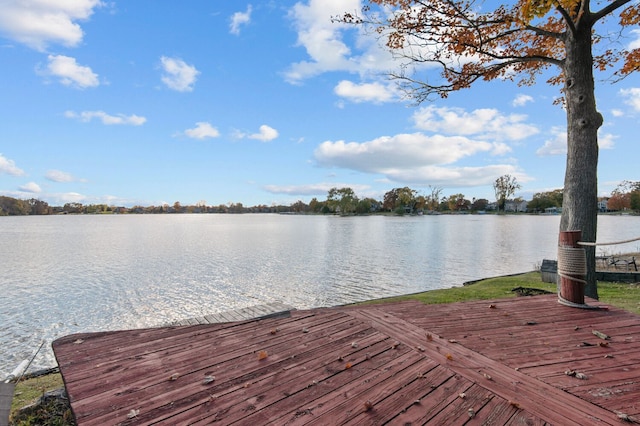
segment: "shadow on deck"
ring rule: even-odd
[[[624,415],[631,419],[640,417],[640,317],[619,309],[581,310],[560,305],[555,294],[501,300],[434,305],[412,302],[292,311],[290,316],[223,323],[70,335],[52,343],[78,425],[125,424],[292,424],[548,424],[565,425],[620,424]]]

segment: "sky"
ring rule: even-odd
[[[0,0],[0,195],[23,199],[35,198],[56,205],[75,203],[123,206],[204,203],[212,205],[235,203],[252,206],[325,200],[329,188],[351,187],[359,198],[381,199],[388,190],[407,186],[426,196],[437,186],[444,196],[461,193],[468,198],[495,200],[493,182],[505,173],[516,177],[522,188],[515,194],[529,200],[535,193],[563,187],[566,157],[566,114],[553,101],[560,95],[558,87],[548,86],[543,79],[529,88],[506,81],[483,82],[465,90],[418,105],[405,100],[387,75],[399,66],[378,39],[354,27],[331,22],[331,16],[361,10],[361,0],[314,0],[266,2],[212,1]],[[599,135],[599,195],[606,196],[623,180],[640,181],[638,132],[640,121],[640,74],[611,85],[610,73],[597,76],[597,105],[605,120]],[[615,41],[630,48],[640,46],[640,29],[632,28]]]

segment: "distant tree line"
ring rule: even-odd
[[[200,201],[193,205],[183,205],[177,200],[173,205],[121,207],[104,204],[90,204],[86,205],[76,202],[67,203],[62,206],[51,206],[46,202],[32,198],[24,200],[0,195],[0,216],[70,214],[140,214],[221,213],[231,214],[246,213],[323,214],[360,215],[379,213],[390,213],[400,215],[426,214],[446,212],[453,213],[463,213],[487,211],[542,213],[562,207],[563,197],[563,189],[535,193],[532,200],[526,201],[520,197],[511,198],[520,186],[514,177],[504,175],[495,180],[494,187],[497,201],[493,202],[483,198],[469,200],[461,193],[442,196],[442,188],[430,186],[424,195],[408,187],[397,187],[385,193],[381,201],[369,197],[359,198],[352,188],[347,187],[330,189],[325,200],[311,199],[308,204],[300,200],[288,205],[259,205],[248,207],[240,203],[230,203],[211,206],[204,201]],[[611,198],[600,200],[607,207],[600,210],[615,211],[627,210],[640,212],[640,182],[624,181],[612,193]]]

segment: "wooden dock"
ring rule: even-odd
[[[210,324],[248,320],[253,319],[263,319],[271,317],[286,316],[295,307],[279,302],[271,302],[273,303],[255,305],[239,309],[226,311],[201,317],[190,318],[174,322],[170,326],[187,325],[191,325]]]
[[[127,424],[238,424],[243,425],[354,424],[375,425],[384,424],[597,425],[617,425],[640,419],[640,316],[619,309],[583,310],[560,305],[555,295],[429,306],[413,302],[293,311],[287,316],[222,323],[70,335],[52,343],[78,425]]]

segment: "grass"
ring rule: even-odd
[[[68,403],[64,400],[55,397],[47,398],[43,404],[31,405],[41,399],[46,392],[59,389],[63,387],[62,376],[58,373],[54,373],[36,377],[22,381],[16,385],[11,410],[10,424],[18,426],[34,426],[39,425],[62,426],[74,425],[73,416]],[[21,408],[28,406],[30,408],[23,409]]]
[[[555,292],[556,288],[555,284],[542,283],[539,272],[531,272],[527,273],[504,277],[491,278],[479,281],[471,285],[435,290],[419,293],[389,298],[370,301],[364,303],[377,303],[389,301],[418,300],[426,304],[437,304],[510,297],[516,297],[516,293],[512,291],[514,288],[521,287],[532,288]]]
[[[556,285],[552,283],[543,283],[539,272],[531,272],[523,274],[485,279],[466,286],[435,290],[420,293],[370,301],[364,303],[379,303],[388,301],[417,300],[427,304],[451,303],[478,300],[517,297],[517,293],[512,290],[519,287],[543,290],[556,293]],[[640,315],[640,287],[638,283],[632,284],[603,282],[598,282],[599,301]]]
[[[598,285],[599,300],[610,305],[627,310],[636,314],[640,314],[640,283],[627,284],[623,283],[616,283],[600,282]]]
[[[389,301],[418,300],[426,304],[435,304],[517,297],[513,289],[519,287],[544,290],[556,293],[556,284],[542,283],[540,273],[536,272],[525,273],[525,274],[485,279],[470,285],[445,289],[433,290],[427,292],[371,301],[364,303],[379,303]],[[61,404],[60,400],[51,401],[39,408],[17,411],[22,407],[33,403],[47,391],[62,387],[63,383],[60,374],[51,374],[23,381],[17,385],[13,403],[11,425],[18,426],[52,425],[57,426],[75,425],[68,404]],[[598,282],[599,297],[602,302],[640,315],[640,284],[627,284],[603,282]]]

